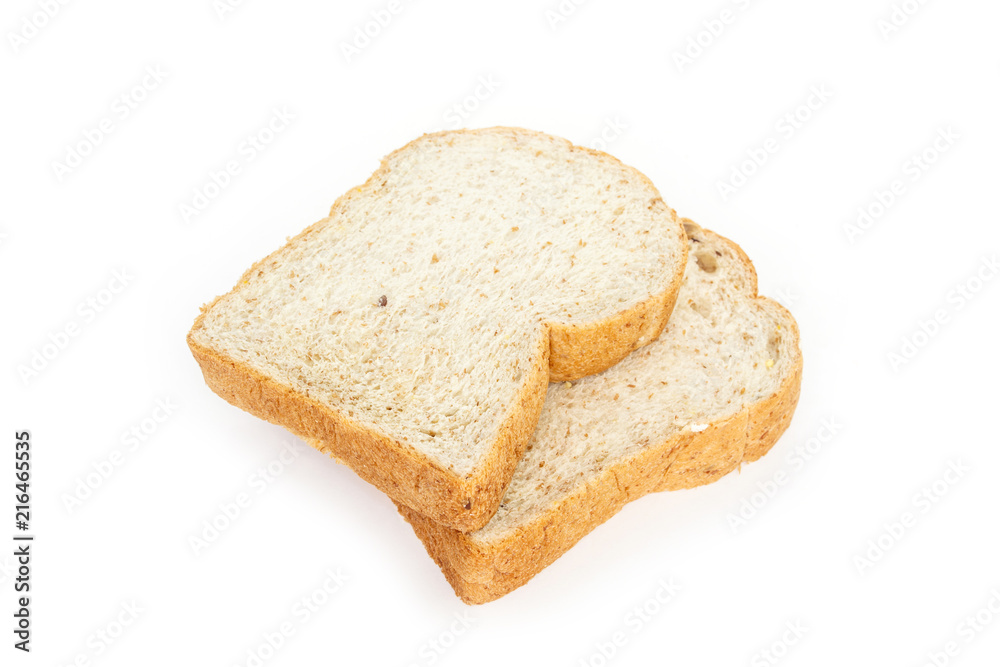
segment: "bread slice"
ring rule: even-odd
[[[538,420],[549,380],[571,380],[604,370],[660,334],[673,307],[683,277],[687,247],[681,222],[645,176],[611,157],[544,134],[510,128],[428,134],[388,156],[370,179],[337,200],[329,215],[248,270],[234,289],[203,308],[187,339],[209,386],[229,402],[311,441],[397,501],[443,524],[466,532],[483,526],[492,516]]]
[[[483,529],[466,534],[451,530],[403,506],[399,508],[460,598],[470,604],[492,601],[521,586],[629,502],[652,492],[688,488],[712,482],[766,453],[789,425],[798,398],[802,365],[797,326],[790,314],[775,302],[757,296],[756,274],[750,261],[737,245],[685,220],[691,244],[687,272],[674,315],[661,337],[604,373],[575,382],[551,387],[536,431],[495,516]]]

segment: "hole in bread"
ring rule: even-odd
[[[769,339],[767,346],[767,352],[769,359],[777,361],[780,355],[780,351],[781,337],[780,333],[774,332]]]
[[[689,304],[692,309],[704,318],[709,319],[711,318],[712,310],[711,305],[708,303],[695,301],[690,299]]]
[[[701,269],[707,273],[714,273],[718,267],[718,263],[715,255],[710,252],[703,251],[696,254],[696,261],[700,269]]]
[[[688,237],[692,237],[702,230],[697,224],[690,220],[685,219],[682,221],[683,227],[685,232]]]

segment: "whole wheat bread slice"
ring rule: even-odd
[[[798,399],[802,365],[796,322],[786,310],[773,301],[757,296],[757,279],[751,262],[737,245],[684,220],[691,241],[687,272],[673,317],[660,338],[602,374],[550,388],[538,426],[497,513],[483,529],[463,535],[405,507],[399,508],[460,598],[471,605],[494,600],[518,588],[631,501],[652,492],[689,488],[709,483],[766,453],[788,426]]]
[[[683,277],[687,247],[681,222],[644,175],[611,157],[544,134],[510,127],[426,135],[388,156],[371,178],[339,199],[325,218],[246,271],[233,290],[204,307],[187,339],[209,386],[229,402],[316,444],[397,501],[447,526],[466,531],[482,527],[492,516],[538,420],[549,380],[571,380],[604,370],[659,335],[671,312]]]

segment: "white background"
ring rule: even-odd
[[[971,636],[966,622],[1000,593],[997,349],[1000,279],[976,283],[977,272],[1000,250],[996,203],[1000,59],[996,34],[1000,5],[984,0],[926,3],[887,37],[879,27],[894,12],[891,0],[658,2],[591,0],[552,26],[556,2],[405,1],[390,23],[348,62],[342,48],[387,2],[247,2],[221,16],[212,2],[69,2],[44,22],[33,0],[8,0],[2,9],[0,231],[2,333],[3,542],[12,534],[13,433],[30,428],[34,445],[33,653],[12,650],[12,546],[1,551],[3,664],[240,665],[286,620],[295,632],[264,665],[587,664],[763,665],[772,644],[783,665],[922,664],[955,641],[948,665],[988,665],[1000,656],[1000,612]],[[383,155],[424,132],[454,125],[517,125],[591,144],[610,126],[606,149],[650,175],[672,208],[739,242],[757,264],[762,293],[782,298],[800,322],[806,363],[801,403],[789,431],[768,457],[708,488],[648,497],[630,506],[521,589],[488,606],[463,606],[390,502],[347,469],[307,449],[259,494],[250,477],[277,457],[292,436],[228,405],[207,389],[183,339],[201,304],[230,288],[245,268],[325,213],[336,197],[368,176]],[[242,492],[253,502],[197,556],[189,540]],[[233,158],[242,169],[202,212],[185,220],[180,210]],[[292,607],[338,569],[350,579],[304,624]],[[295,118],[249,161],[240,146],[282,107]],[[906,190],[859,236],[844,230],[898,178]],[[777,147],[734,194],[723,198],[719,186],[771,137]],[[118,449],[123,459],[89,497],[69,510],[65,499]],[[107,118],[113,130],[68,174],[56,166]],[[959,137],[915,180],[911,163],[948,127]],[[33,356],[74,323],[80,330],[32,377],[21,377]],[[946,319],[901,366],[890,361],[939,309]],[[832,93],[792,134],[781,128],[817,86]],[[129,284],[93,317],[86,306],[124,268]],[[142,610],[109,647],[97,637],[133,602]],[[968,470],[938,485],[934,503],[915,497],[945,476],[952,462]],[[668,604],[649,602],[670,577],[682,589]],[[604,663],[599,646],[620,630],[627,641]],[[123,433],[145,426],[152,433],[133,450],[122,442]],[[699,38],[706,47],[684,66],[675,57]],[[178,406],[151,429],[157,398]],[[630,610],[647,602],[655,612],[638,629]],[[743,526],[730,525],[745,501],[759,506]],[[138,92],[148,67],[159,67],[165,79]],[[714,37],[705,29],[725,8],[731,21]],[[471,627],[451,642],[456,615],[467,614]],[[786,481],[768,498],[758,493],[776,474]],[[121,95],[143,97],[123,119]],[[801,638],[786,633],[787,622],[807,628]],[[451,646],[441,655],[428,648],[437,639]],[[887,534],[909,512],[912,526]],[[971,282],[971,300],[954,290]],[[476,86],[492,76],[494,92]]]

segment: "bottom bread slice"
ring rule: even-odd
[[[685,220],[690,247],[687,271],[672,319],[659,339],[602,374],[550,387],[539,423],[496,515],[481,529],[467,534],[448,528],[396,503],[457,594],[465,603],[478,604],[494,600],[520,587],[629,502],[652,492],[690,488],[707,484],[764,455],[788,427],[798,400],[802,368],[798,329],[792,316],[776,302],[757,296],[757,277],[751,261],[736,244]]]

